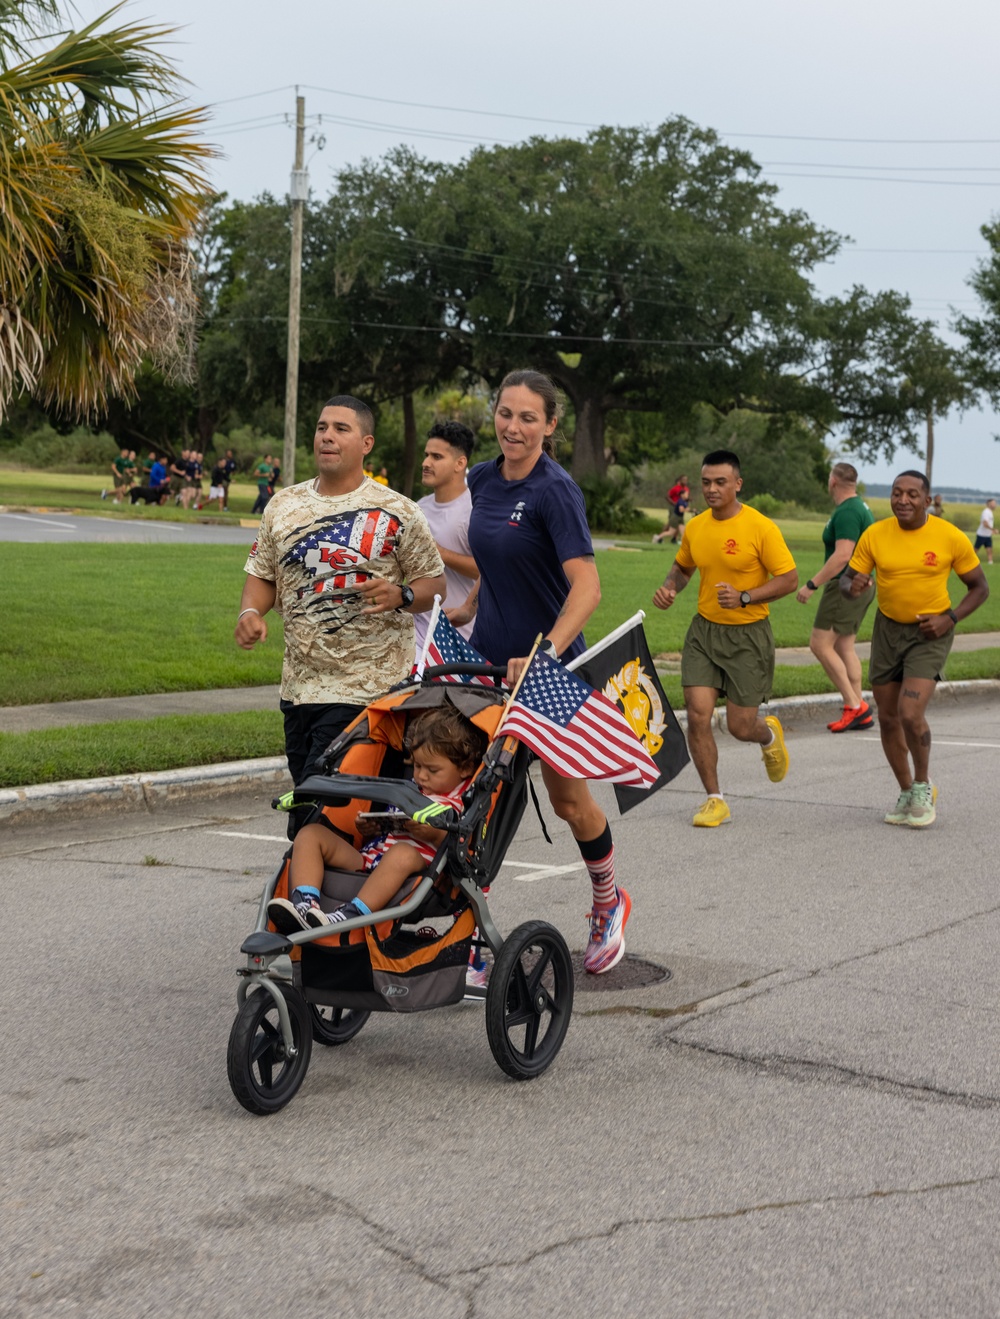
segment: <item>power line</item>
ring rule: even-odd
[[[772,171],[770,177],[827,179],[840,181],[863,182],[882,182],[915,184],[928,186],[1000,187],[1000,181],[975,181],[932,179],[890,178],[892,177],[802,173],[783,171]]]

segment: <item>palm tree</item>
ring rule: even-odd
[[[206,113],[186,106],[176,97],[179,76],[157,46],[171,29],[139,25],[105,26],[121,5],[80,30],[44,35],[45,23],[58,17],[57,0],[0,0],[0,417],[15,394],[26,390],[46,405],[83,417],[95,414],[111,396],[133,397],[133,376],[144,358],[182,375],[192,360],[195,310],[189,242],[209,196],[205,168],[212,151],[197,135]]]

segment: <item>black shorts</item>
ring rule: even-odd
[[[290,774],[296,786],[309,776],[317,759],[326,749],[330,742],[360,714],[364,707],[344,704],[296,704],[281,698],[280,707],[284,717],[285,749]]]
[[[974,549],[978,550],[981,548],[992,549],[992,537],[984,536],[977,534],[975,540]]]

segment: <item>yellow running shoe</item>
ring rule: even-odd
[[[789,757],[785,746],[782,725],[776,716],[765,716],[764,723],[774,732],[774,739],[768,747],[762,749],[762,756],[769,779],[773,782],[781,782],[787,774],[789,762]]]
[[[694,815],[692,824],[697,827],[716,827],[731,820],[731,813],[726,802],[721,797],[709,796]]]

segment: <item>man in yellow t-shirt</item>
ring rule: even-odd
[[[766,771],[773,782],[781,781],[787,772],[788,758],[780,722],[775,716],[759,717],[759,704],[769,699],[774,667],[774,643],[767,604],[797,590],[796,568],[777,524],[738,500],[742,482],[739,458],[729,450],[717,450],[704,457],[700,481],[707,509],[690,522],[667,579],[652,597],[655,607],[669,609],[695,572],[699,572],[698,611],[685,637],[681,675],[688,721],[688,741],[691,755],[708,797],[692,819],[696,827],[714,827],[730,820],[731,812],[720,791],[717,766],[718,753],[712,729],[712,717],[720,693],[727,697],[726,721],[728,730],[737,740],[760,744]]]
[[[976,610],[988,597],[989,589],[977,556],[967,537],[949,522],[927,516],[931,501],[929,482],[923,472],[907,471],[894,478],[890,499],[893,516],[877,522],[863,532],[841,581],[841,591],[855,598],[867,589],[875,571],[878,606],[873,627],[869,677],[877,707],[882,748],[901,790],[895,808],[883,817],[887,823],[919,828],[932,824],[936,816],[936,789],[929,780],[930,733],[925,709],[950,651],[956,623]],[[968,588],[966,595],[953,610],[946,585],[953,570]]]

